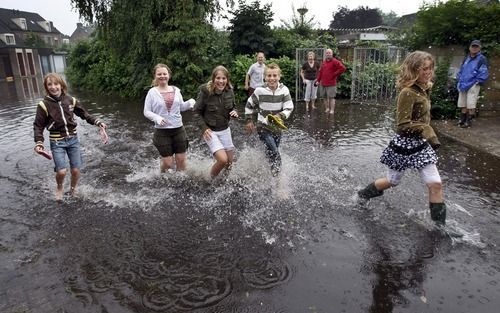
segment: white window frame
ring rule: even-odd
[[[7,45],[16,45],[15,35],[10,33],[3,33],[5,34],[0,34],[0,39]]]

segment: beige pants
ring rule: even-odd
[[[460,108],[475,109],[479,95],[480,89],[480,85],[478,84],[473,85],[468,91],[460,92],[459,93],[458,101],[457,105],[459,109]]]

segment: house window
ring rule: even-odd
[[[31,75],[36,75],[35,69],[33,56],[32,52],[27,52],[28,65],[30,72]]]
[[[26,72],[24,60],[22,52],[18,52],[17,55],[18,63],[20,71],[21,76],[26,76]]]
[[[14,45],[16,44],[14,35],[10,34],[5,34],[5,41],[7,45]]]
[[[21,18],[20,21],[21,27],[23,30],[27,30],[27,26],[26,21],[24,18]]]

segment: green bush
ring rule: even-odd
[[[448,71],[450,64],[450,58],[447,58],[437,63],[434,83],[431,94],[431,112],[432,118],[436,119],[455,118],[457,113],[456,106],[456,88],[454,87],[455,83],[448,78]]]
[[[250,66],[255,62],[255,58],[253,56],[245,55],[237,55],[229,68],[231,75],[231,80],[235,89],[235,93],[236,103],[239,104],[244,105],[247,99],[247,92],[244,88],[245,76]],[[288,87],[293,99],[295,96],[295,70],[296,62],[288,57],[285,56],[278,59],[273,58],[266,60],[266,64],[277,63],[281,70],[281,83],[285,84]]]

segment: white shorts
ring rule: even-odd
[[[211,139],[209,140],[205,140],[205,141],[209,147],[211,153],[213,154],[217,151],[222,149],[229,150],[234,150],[234,146],[232,140],[230,128],[228,127],[227,129],[220,131],[212,131],[211,134]]]
[[[306,101],[315,100],[317,97],[317,92],[318,86],[315,86],[314,84],[314,80],[304,80],[304,81],[306,84],[305,89],[305,93],[304,100]]]
[[[473,85],[468,91],[460,92],[459,93],[458,101],[457,105],[459,109],[460,108],[475,109],[479,95],[480,89],[480,85],[478,84]]]
[[[434,164],[429,164],[424,167],[418,170],[422,179],[425,184],[438,183],[442,183],[441,178],[436,165]],[[405,172],[403,171],[399,171],[388,169],[387,178],[391,184],[391,185],[395,186],[399,184]]]

